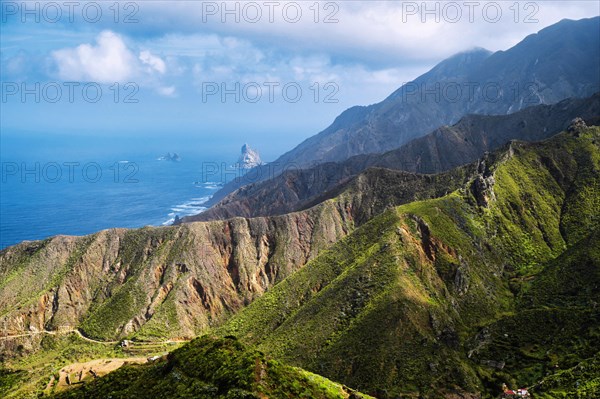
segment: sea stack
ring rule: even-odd
[[[241,148],[241,153],[239,159],[238,157],[237,166],[241,169],[250,169],[257,166],[262,165],[263,163],[258,152],[250,147],[248,144],[244,144]]]

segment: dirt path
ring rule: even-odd
[[[102,341],[93,339],[85,336],[77,329],[62,329],[57,331],[44,330],[38,331],[33,331],[21,334],[10,335],[4,336],[0,336],[0,340],[7,340],[16,338],[29,337],[42,334],[55,335],[64,335],[74,333],[78,335],[82,339],[89,342],[100,344],[106,344],[113,345],[123,341]],[[140,342],[135,342],[135,346],[154,345],[181,343],[189,342],[189,340],[170,339],[170,340],[151,342],[146,343]]]
[[[6,340],[23,337],[27,337],[42,334],[56,335],[58,333],[55,331],[49,331],[43,330],[45,331],[35,331],[21,334],[2,336],[0,336],[0,340]]]
[[[73,332],[77,334],[80,338],[89,342],[103,344],[116,344],[121,341],[100,341],[92,339],[85,336],[77,329],[74,329],[70,331]]]
[[[73,386],[90,381],[103,376],[121,367],[126,364],[142,364],[156,359],[167,354],[169,350],[175,349],[175,347],[167,348],[161,345],[167,345],[178,344],[189,342],[189,339],[170,339],[165,341],[153,342],[143,342],[129,341],[128,345],[123,347],[124,352],[131,356],[124,358],[103,358],[85,362],[77,362],[64,366],[58,373],[58,379],[53,375],[49,377],[49,380],[44,391],[48,393],[61,391]],[[102,341],[84,336],[78,329],[66,328],[62,328],[54,331],[47,330],[33,331],[25,332],[18,334],[0,336],[0,341],[21,338],[34,337],[42,334],[53,335],[60,335],[75,334],[81,339],[92,343],[106,345],[116,345],[124,341]],[[146,357],[153,353],[153,357]]]
[[[62,329],[57,331],[44,330],[38,331],[33,331],[21,334],[10,335],[4,336],[0,336],[0,340],[6,340],[23,337],[28,337],[42,334],[53,335],[65,335],[69,334],[74,333],[84,340],[95,343],[104,344],[115,344],[120,341],[101,341],[86,337],[77,329]]]

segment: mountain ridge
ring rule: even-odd
[[[248,217],[276,215],[308,208],[330,197],[328,193],[342,190],[344,184],[370,167],[380,167],[424,174],[439,173],[476,160],[485,152],[497,149],[511,139],[535,141],[547,138],[565,129],[573,118],[581,117],[593,124],[600,119],[600,92],[587,99],[567,99],[553,105],[541,105],[530,107],[512,114],[495,116],[469,115],[462,118],[453,126],[443,126],[394,150],[381,154],[367,154],[355,156],[339,163],[324,163],[310,169],[290,170],[269,180],[249,184],[230,194],[218,203],[202,213],[184,218],[180,222],[215,220],[239,216]]]
[[[393,149],[440,126],[456,123],[460,118],[469,113],[490,114],[503,114],[515,112],[525,107],[542,103],[554,103],[569,97],[587,97],[600,90],[600,65],[597,61],[600,56],[600,37],[596,34],[600,28],[600,16],[576,21],[563,20],[528,37],[510,49],[489,55],[481,50],[472,62],[474,67],[465,72],[458,68],[447,76],[441,74],[445,67],[455,61],[452,57],[439,63],[436,67],[398,89],[380,103],[364,107],[358,106],[350,108],[339,115],[329,127],[309,138],[262,169],[255,170],[250,179],[241,179],[227,183],[206,205],[212,206],[238,188],[255,181],[257,175],[264,179],[279,174],[288,167],[304,168],[328,161],[340,161],[361,153],[378,153]],[[447,88],[455,88],[456,95]]]

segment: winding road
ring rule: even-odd
[[[44,330],[38,331],[33,331],[25,333],[20,334],[0,336],[0,341],[12,339],[16,338],[29,337],[42,334],[55,335],[65,335],[73,333],[77,334],[80,338],[86,341],[99,344],[104,344],[113,345],[119,343],[123,341],[101,341],[90,338],[85,336],[77,329],[62,329],[57,331]],[[163,341],[160,341],[144,343],[138,342],[135,343],[136,346],[143,345],[158,345],[163,344],[182,343],[189,342],[189,340],[167,340]]]

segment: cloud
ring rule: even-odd
[[[308,83],[334,81],[340,85],[340,92],[356,94],[354,102],[361,103],[379,100],[396,89],[397,85],[410,80],[450,55],[478,46],[494,51],[507,49],[528,35],[563,18],[576,19],[596,15],[599,11],[590,2],[574,1],[566,3],[550,1],[536,3],[538,8],[530,8],[531,2],[509,2],[489,2],[501,5],[502,20],[490,23],[491,12],[483,14],[486,2],[481,2],[474,10],[473,21],[469,21],[468,10],[464,2],[456,2],[463,14],[459,22],[451,22],[452,12],[443,10],[449,2],[404,2],[370,1],[335,2],[337,9],[326,7],[330,2],[320,2],[319,22],[315,23],[314,2],[292,2],[302,7],[302,18],[296,23],[291,23],[281,16],[286,2],[278,2],[272,24],[263,2],[255,3],[263,7],[263,18],[257,23],[245,21],[243,3],[235,3],[241,13],[239,21],[235,22],[236,16],[221,11],[213,15],[203,15],[203,9],[209,2],[187,2],[175,1],[168,4],[163,2],[140,2],[137,24],[110,24],[110,17],[94,27],[104,30],[96,38],[88,37],[90,30],[81,29],[84,39],[78,38],[75,44],[63,44],[66,39],[60,37],[62,49],[52,52],[52,57],[60,78],[67,80],[84,80],[108,83],[133,81],[166,97],[174,97],[176,92],[184,93],[187,89],[200,87],[205,82],[251,82],[276,81],[283,84],[292,80]],[[46,29],[43,35],[46,45],[53,45],[51,35],[60,35],[60,28],[58,34]],[[337,23],[323,23],[323,18],[334,10]],[[423,8],[439,7],[440,18],[427,13]],[[13,70],[29,65],[15,57]],[[407,3],[417,7],[416,12],[407,12]],[[535,23],[524,22],[530,16],[539,21]],[[213,6],[224,7],[221,2],[210,2]],[[75,24],[68,27],[75,32],[80,28]],[[519,9],[518,22],[513,10]],[[14,47],[20,42],[14,40],[9,44]]]
[[[81,44],[76,47],[57,50],[52,52],[51,56],[56,66],[58,77],[66,81],[90,81],[107,84],[118,82],[122,83],[129,82],[134,82],[139,85],[151,88],[161,95],[168,97],[174,97],[176,90],[175,86],[166,84],[161,78],[166,75],[168,70],[167,63],[149,50],[143,50],[136,56],[136,51],[127,46],[123,37],[111,31],[104,30],[96,37],[95,44]]]
[[[22,82],[31,79],[39,79],[44,76],[40,69],[47,67],[45,57],[23,50],[20,50],[13,55],[7,56],[0,52],[0,66],[1,76],[3,81],[13,81]]]
[[[164,87],[159,87],[157,90],[158,93],[162,95],[167,97],[171,97],[175,95],[176,90],[174,86],[168,86]]]
[[[126,45],[120,36],[111,31],[103,31],[97,36],[95,45],[89,44],[82,44],[74,48],[66,48],[51,52],[58,69],[58,74],[61,79],[72,81],[92,81],[100,83],[123,82],[131,79],[135,72],[136,66],[136,58]]]
[[[164,61],[160,58],[153,55],[149,50],[145,50],[140,52],[139,59],[142,63],[157,71],[163,75],[166,71],[166,65]]]
[[[240,2],[227,5],[220,2],[175,2],[145,2],[140,5],[139,23],[123,26],[133,36],[161,38],[170,33],[184,36],[197,34],[239,38],[248,41],[263,51],[269,48],[301,54],[324,53],[334,58],[360,62],[372,68],[392,68],[417,63],[438,61],[451,55],[475,47],[483,47],[494,51],[507,49],[529,34],[533,33],[564,18],[577,19],[599,15],[597,2],[585,1],[502,2],[494,1],[472,2],[363,1],[331,2],[275,2],[272,10],[263,2],[255,2],[263,13],[259,21],[253,21],[254,10]],[[301,6],[301,19],[291,24],[285,16],[286,3]],[[326,17],[331,15],[336,23],[325,23]],[[152,27],[144,26],[143,21],[153,21]],[[494,19],[497,11],[501,13],[499,19]],[[273,21],[269,21],[271,10]]]

